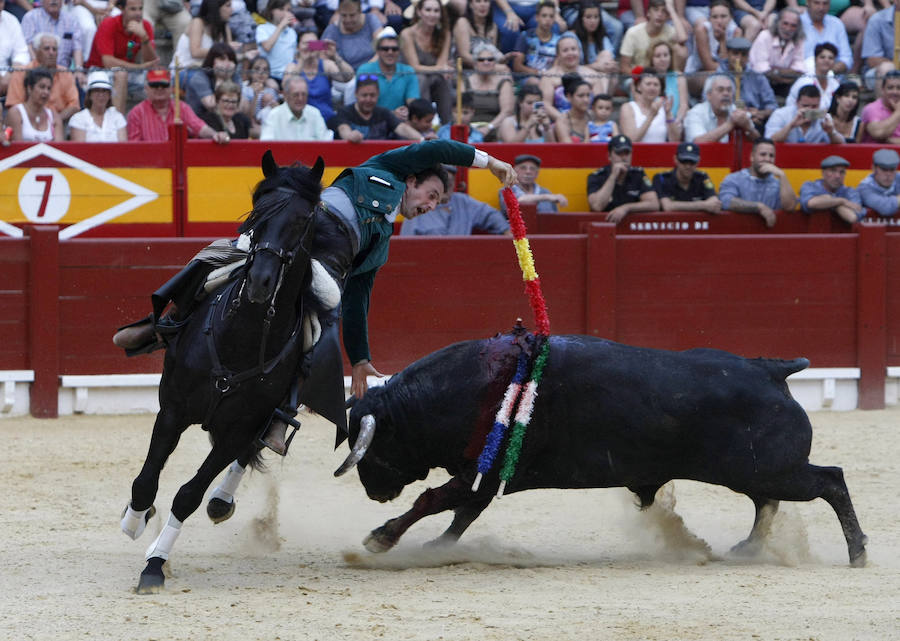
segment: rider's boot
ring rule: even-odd
[[[115,345],[125,350],[128,356],[132,356],[151,352],[165,347],[165,342],[160,334],[151,314],[136,322],[119,328],[112,340]],[[160,323],[174,318],[178,310],[173,305],[162,317]]]
[[[271,421],[268,429],[261,439],[263,445],[277,454],[284,456],[287,451],[287,445],[285,439],[287,427],[287,423],[279,418],[275,417]]]

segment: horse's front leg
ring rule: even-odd
[[[137,588],[139,595],[159,592],[165,581],[162,566],[168,558],[181,531],[183,522],[199,507],[206,490],[212,482],[236,456],[241,449],[225,445],[216,444],[193,477],[179,489],[173,501],[171,512],[165,525],[157,538],[149,547],[146,554],[147,565],[141,574]]]
[[[234,497],[248,465],[254,460],[261,448],[256,446],[252,446],[246,452],[235,460],[228,468],[225,478],[210,494],[206,509],[208,517],[216,524],[225,521],[233,515],[236,503]]]
[[[177,445],[188,424],[174,412],[163,407],[159,412],[155,422],[147,455],[141,470],[133,482],[131,500],[122,515],[121,530],[132,539],[137,539],[143,532],[148,521],[155,513],[154,501],[157,493],[160,474],[167,460]]]

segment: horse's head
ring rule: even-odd
[[[251,244],[246,276],[246,291],[248,299],[254,303],[264,303],[274,299],[287,271],[298,257],[307,265],[314,233],[314,207],[318,202],[321,190],[321,179],[324,169],[324,161],[320,156],[312,168],[297,164],[289,166],[277,166],[271,151],[266,151],[262,159],[263,180],[258,184],[253,194],[253,210],[240,228],[240,233],[251,233]]]

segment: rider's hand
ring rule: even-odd
[[[487,167],[491,172],[495,176],[500,180],[504,187],[510,187],[518,182],[517,176],[513,167],[508,163],[502,161],[490,156]]]

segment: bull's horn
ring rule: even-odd
[[[370,414],[363,416],[360,422],[360,432],[350,453],[346,459],[342,464],[334,473],[335,478],[341,476],[358,464],[365,454],[373,439],[375,433],[376,423],[374,416]]]

